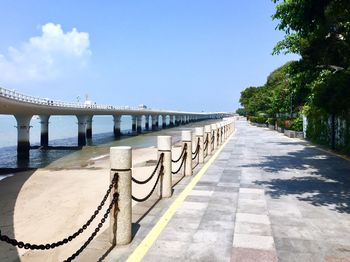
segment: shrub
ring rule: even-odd
[[[289,129],[296,131],[300,131],[299,132],[303,131],[303,121],[301,117],[297,117],[299,118],[296,118],[290,121],[291,123],[289,127]]]
[[[278,119],[276,120],[278,127],[285,128],[285,120],[283,119]]]
[[[267,121],[268,124],[271,125],[275,125],[276,119],[274,118],[268,118]]]
[[[267,118],[261,116],[255,117],[251,116],[250,118],[249,116],[249,120],[254,123],[265,124],[266,124]]]

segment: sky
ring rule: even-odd
[[[271,16],[274,12],[275,7],[271,0],[253,0],[245,1],[223,0],[166,0],[112,1],[62,0],[58,1],[40,0],[0,0],[1,11],[0,22],[0,86],[26,94],[64,101],[83,101],[87,97],[98,104],[135,106],[142,104],[155,108],[189,111],[232,111],[239,107],[239,94],[245,87],[263,85],[269,73],[289,60],[299,59],[295,56],[271,56],[273,46],[283,38],[283,33],[275,30],[278,21],[272,21]]]

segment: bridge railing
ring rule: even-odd
[[[55,107],[76,108],[89,109],[112,110],[123,110],[142,111],[146,110],[156,112],[161,114],[162,112],[169,113],[169,110],[158,109],[148,108],[133,107],[127,106],[120,106],[104,105],[90,104],[71,102],[66,102],[44,98],[36,97],[22,94],[14,90],[10,90],[2,87],[0,87],[0,97],[3,97],[15,100],[21,102]],[[171,113],[183,113],[185,112],[176,111],[172,110]]]

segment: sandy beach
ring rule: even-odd
[[[0,226],[2,233],[21,241],[36,244],[44,244],[59,241],[78,230],[91,216],[101,201],[110,183],[109,155],[105,153],[91,158],[83,163],[68,163],[66,168],[56,168],[54,164],[51,167],[17,173],[0,181],[0,206],[1,214]],[[106,204],[98,216],[88,229],[71,242],[55,249],[46,251],[31,251],[23,249],[15,248],[5,243],[0,243],[0,261],[62,261],[75,252],[85,242],[99,222],[107,206]],[[157,149],[154,147],[133,149],[133,177],[144,180],[154,169],[157,159]],[[154,184],[156,177],[145,186],[133,185],[133,194],[138,197],[144,197],[150,190]],[[173,147],[173,160],[181,154],[181,144],[178,136]],[[108,228],[109,223],[108,219],[100,232]]]

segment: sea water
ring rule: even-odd
[[[54,168],[75,167],[79,168],[91,159],[108,154],[110,146],[119,146],[128,145],[134,148],[149,147],[156,146],[156,135],[171,135],[179,139],[180,130],[184,130],[184,127],[175,128],[162,130],[157,132],[151,132],[136,136],[130,136],[132,123],[130,115],[121,117],[121,131],[123,135],[121,139],[115,140],[113,133],[113,120],[112,116],[94,116],[92,127],[93,138],[87,141],[87,146],[81,150],[63,149],[65,148],[54,149],[31,149],[29,160],[25,161],[17,159],[17,154],[16,150],[17,138],[16,119],[12,116],[8,116],[0,115],[0,168],[29,168],[50,167]],[[49,145],[55,147],[72,147],[77,146],[77,135],[78,131],[77,118],[74,116],[51,116],[49,120]],[[34,116],[31,121],[30,136],[30,142],[31,146],[40,145],[40,119]],[[141,127],[145,129],[145,118],[143,118]],[[169,125],[169,117],[165,120]],[[160,119],[159,124],[162,124]]]

